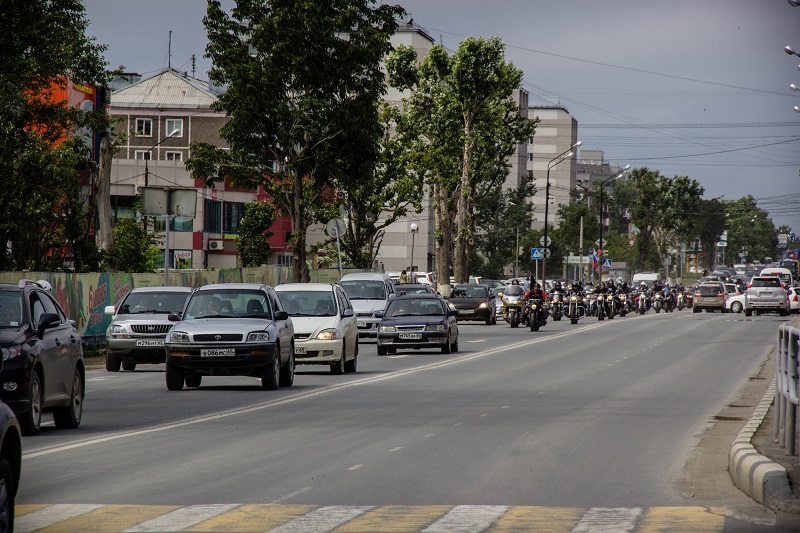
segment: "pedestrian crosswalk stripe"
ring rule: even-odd
[[[362,533],[378,531],[390,533],[435,532],[509,533],[522,531],[554,533],[612,531],[647,533],[670,531],[722,532],[724,528],[726,512],[722,509],[690,506],[638,508],[581,508],[529,506],[469,505],[393,506],[326,506],[294,504],[223,504],[180,506],[161,505],[75,504],[40,505],[36,504],[16,505],[16,532],[63,532],[86,531],[106,533],[159,531],[168,532],[180,531],[211,532],[230,531],[243,532]]]

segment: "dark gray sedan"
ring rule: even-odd
[[[274,289],[268,285],[231,283],[202,286],[191,295],[182,314],[172,313],[169,319],[176,322],[166,339],[166,382],[168,390],[180,390],[184,386],[199,387],[203,376],[249,376],[261,378],[262,388],[268,390],[292,386],[294,377],[294,328],[288,314],[283,308]]]
[[[458,352],[458,328],[455,311],[448,308],[447,304],[440,296],[433,294],[414,294],[400,296],[392,300],[384,313],[376,313],[376,317],[380,314],[381,321],[379,325],[377,337],[377,355],[393,354],[402,349],[425,349],[432,348],[441,349],[442,353]]]

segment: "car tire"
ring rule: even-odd
[[[741,303],[737,301],[738,302],[733,302],[731,305],[731,312],[736,313],[741,313],[743,309],[743,307]]]
[[[261,379],[262,383],[262,389],[271,391],[278,390],[280,379],[280,366],[279,359],[280,359],[278,346],[276,346],[275,354],[271,364],[262,367]]]
[[[282,387],[292,387],[294,380],[295,365],[294,352],[294,346],[291,346],[290,354],[289,359],[286,364],[281,367],[279,381],[279,385]]]
[[[701,311],[701,309],[697,307],[693,307],[693,309],[692,307],[693,313],[700,313]]]
[[[444,354],[450,354],[452,351],[452,346],[450,342],[449,335],[448,333],[448,338],[441,348],[441,352]]]
[[[354,353],[353,359],[345,362],[345,372],[350,373],[355,373],[357,370],[357,363],[359,348],[358,339],[356,338]]]
[[[387,354],[387,348],[384,346],[378,345],[377,348],[377,355],[382,356],[388,355]]]
[[[121,364],[121,359],[112,355],[108,352],[106,352],[106,370],[112,372],[119,372]]]
[[[195,388],[200,387],[202,380],[202,375],[196,374],[190,374],[185,377],[185,383],[186,387]]]
[[[184,385],[185,377],[185,370],[182,368],[172,364],[168,363],[166,365],[166,383],[168,390],[182,390]]]
[[[41,425],[43,402],[43,391],[41,379],[38,371],[32,372],[29,387],[29,409],[19,419],[22,434],[27,436],[38,435]]]
[[[458,341],[458,337],[457,335],[452,345],[451,346],[451,352],[453,353],[457,353],[459,350]]]
[[[745,310],[744,312],[746,317],[751,317],[752,315],[752,311],[750,310]]]
[[[68,406],[56,408],[53,412],[54,421],[56,427],[62,429],[73,429],[79,427],[82,417],[83,400],[85,396],[83,380],[79,369],[75,368],[74,372],[70,402]]]
[[[136,367],[136,363],[129,361],[123,361],[121,366],[123,370],[128,371],[134,371]]]
[[[330,365],[330,370],[331,374],[337,375],[341,375],[345,373],[346,351],[346,341],[343,340],[342,348],[342,352],[340,360],[335,363]]]
[[[15,508],[15,483],[14,474],[10,464],[5,457],[0,460],[0,531],[13,531]]]
[[[393,347],[387,347],[387,352],[389,355],[393,355],[397,353],[397,348]]]
[[[496,312],[493,316],[492,321],[492,325],[496,325],[497,323],[497,317]]]

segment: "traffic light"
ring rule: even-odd
[[[603,254],[603,250],[598,250],[597,253],[598,257],[602,256]]]

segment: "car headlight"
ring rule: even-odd
[[[117,337],[124,338],[129,338],[129,333],[127,329],[123,325],[115,323],[111,325],[109,331],[110,335]]]
[[[481,302],[479,306],[480,309],[484,309],[489,307],[488,306],[487,302]]]
[[[15,345],[6,348],[2,348],[2,356],[4,361],[18,357],[22,352],[21,345]]]
[[[425,329],[427,331],[443,331],[446,329],[444,325],[440,324],[435,324],[437,325],[427,325]]]
[[[379,332],[386,333],[392,333],[396,331],[396,328],[393,326],[380,326],[379,328]]]
[[[188,333],[177,331],[171,331],[169,335],[169,340],[172,342],[179,343],[190,342],[190,339]]]
[[[262,342],[269,341],[269,332],[250,332],[247,337],[247,342]]]
[[[317,340],[334,340],[339,338],[339,331],[335,328],[323,329],[325,330],[320,331],[316,337]]]
[[[448,302],[448,305],[449,309],[454,310],[456,310],[456,307],[454,303]]]

